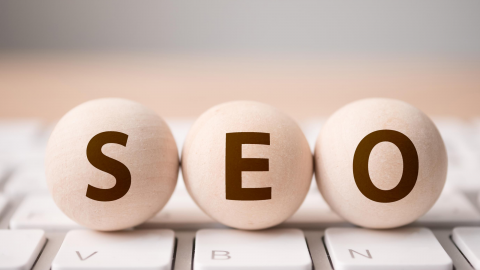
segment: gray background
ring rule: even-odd
[[[278,53],[336,55],[382,55],[468,58],[480,56],[480,1],[410,0],[379,1],[367,0],[342,1],[300,0],[187,0],[140,1],[135,0],[57,0],[35,1],[6,0],[0,2],[0,51],[32,50],[43,51],[146,51],[173,53],[254,53],[263,54]]]

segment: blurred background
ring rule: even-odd
[[[258,100],[278,107],[298,120],[327,116],[344,104],[360,98],[377,96],[398,98],[412,103],[431,115],[470,118],[480,115],[480,1],[412,0],[379,1],[263,0],[165,0],[157,1],[107,0],[100,1],[82,0],[63,1],[57,0],[34,1],[4,0],[0,3],[0,118],[37,118],[43,121],[55,121],[71,108],[87,100],[102,97],[124,97],[138,101],[152,108],[165,117],[196,117],[211,106],[226,101],[240,99]]]
[[[68,110],[88,100],[105,97],[122,97],[137,101],[153,109],[167,120],[180,150],[195,118],[212,106],[227,101],[242,99],[264,102],[280,108],[298,121],[312,149],[326,117],[347,103],[366,97],[389,97],[407,101],[432,116],[446,144],[449,159],[446,191],[436,205],[415,224],[422,226],[480,225],[480,68],[480,1],[414,0],[344,0],[144,0],[44,0],[40,1],[0,0],[0,228],[34,228],[68,230],[79,227],[58,209],[48,194],[45,176],[44,159],[47,142],[54,125]],[[177,193],[163,211],[144,225],[154,228],[176,224],[200,227],[212,222],[187,195],[183,181],[178,181]],[[297,213],[289,220],[290,224],[336,224],[345,222],[330,209],[313,183],[307,200]],[[11,204],[2,217],[2,197]]]

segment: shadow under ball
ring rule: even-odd
[[[422,112],[410,104],[398,100],[379,98],[361,100],[348,104],[337,111],[329,118],[318,137],[315,148],[316,180],[321,193],[326,201],[335,212],[347,220],[357,225],[369,228],[394,228],[410,223],[426,213],[438,199],[446,181],[447,167],[447,158],[445,146],[441,136],[433,122]]]
[[[142,223],[160,211],[170,198],[176,185],[179,164],[177,148],[172,134],[168,126],[155,112],[136,102],[115,98],[108,98],[89,101],[78,106],[67,113],[57,124],[49,139],[46,156],[46,173],[49,190],[57,206],[71,219],[84,226],[92,229],[108,231],[125,229]]]
[[[193,126],[186,139],[182,154],[182,168],[183,176],[188,192],[200,208],[211,217],[221,223],[234,228],[251,230],[267,228],[281,223],[293,214],[301,205],[308,191],[312,179],[313,167],[312,155],[306,139],[300,128],[292,119],[272,106],[256,102],[238,101],[218,105],[203,113]]]

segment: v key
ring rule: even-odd
[[[127,270],[172,269],[175,241],[175,234],[173,230],[164,229],[123,231],[112,233],[107,233],[84,229],[82,230],[72,230],[67,233],[60,248],[51,264],[51,270]],[[3,258],[0,251],[0,270]],[[3,243],[0,238],[0,249]]]
[[[84,261],[91,257],[97,253],[97,251],[94,252],[88,256],[84,258],[82,257],[79,251],[76,251],[76,253],[81,261]]]

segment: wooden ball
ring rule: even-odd
[[[445,184],[447,169],[447,157],[444,143],[434,123],[423,113],[412,105],[393,99],[373,98],[353,102],[340,109],[329,118],[318,137],[315,148],[316,180],[321,193],[326,201],[335,212],[347,220],[357,225],[370,228],[392,228],[410,223],[428,211],[437,200]]]
[[[177,148],[171,132],[166,123],[153,111],[138,103],[123,99],[109,98],[95,100],[84,103],[71,110],[58,122],[48,142],[46,157],[46,174],[50,192],[56,204],[68,217],[82,225],[92,229],[107,231],[124,229],[140,224],[154,215],[167,203],[176,185],[179,163]]]
[[[182,172],[188,192],[201,209],[214,219],[230,227],[250,230],[267,228],[279,224],[288,218],[299,208],[307,193],[311,182],[313,170],[313,158],[306,139],[300,128],[292,119],[273,107],[258,102],[236,101],[215,106],[201,115],[192,128],[187,137],[182,154]]]

